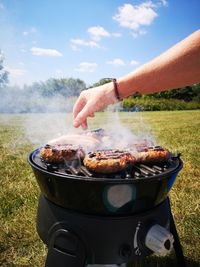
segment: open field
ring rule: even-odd
[[[63,133],[71,123],[71,115],[61,114],[26,114],[22,115],[0,115],[0,229],[0,266],[5,267],[43,267],[46,253],[45,247],[37,235],[35,228],[35,222],[38,194],[39,196],[39,190],[30,167],[27,162],[27,155],[36,147],[55,135],[57,131]],[[200,111],[167,111],[165,112],[123,113],[118,114],[122,123],[133,132],[137,131],[149,133],[150,129],[160,145],[165,146],[171,150],[180,152],[184,163],[184,167],[178,177],[170,194],[172,205],[172,209],[184,251],[189,267],[200,266],[200,151]],[[165,267],[177,266],[172,254],[171,256],[162,259],[154,258],[147,259],[143,262],[136,263],[130,266],[145,267]],[[109,117],[109,121],[115,125],[115,116],[113,117],[112,113],[99,113],[90,123],[91,128],[102,127]]]

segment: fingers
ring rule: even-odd
[[[81,126],[83,130],[86,130],[88,128],[87,119],[85,119],[85,121],[81,123]],[[87,116],[89,117],[94,117],[94,114],[90,114],[90,115]]]
[[[83,108],[77,115],[74,120],[74,124],[73,122],[74,127],[79,128],[77,127],[82,126],[84,129],[87,128],[87,117],[92,116],[93,116],[94,112],[91,112],[89,106],[88,102]]]
[[[73,109],[74,126],[75,127],[79,127],[81,124],[81,126],[83,130],[87,129],[87,120],[86,120],[79,124],[77,124],[77,122],[76,118],[80,111],[84,108],[85,104],[86,104],[84,99],[80,97],[79,98],[76,102]]]
[[[87,119],[81,124],[82,129],[85,130],[88,128]],[[94,114],[90,114],[90,115],[87,116],[89,117],[94,117]]]
[[[80,96],[74,105],[73,110],[73,118],[76,119],[76,118],[79,113],[84,107],[86,103],[86,101],[81,97]]]
[[[90,104],[92,103],[91,101],[87,101],[87,99],[83,94],[81,95],[80,95],[74,106],[73,111],[74,124],[73,122],[74,127],[78,128],[80,125],[83,129],[87,129],[87,117],[94,117],[93,105]]]
[[[88,128],[87,121],[86,119],[81,125],[82,129],[85,130]]]

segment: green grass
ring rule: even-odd
[[[35,225],[36,213],[39,191],[38,187],[31,169],[27,162],[27,155],[37,146],[48,138],[54,137],[55,133],[55,124],[58,128],[56,130],[62,133],[72,124],[71,115],[61,114],[40,114],[28,115],[0,115],[0,266],[5,267],[40,267],[44,266],[44,262],[46,253],[46,248],[40,240],[36,232]],[[189,267],[200,266],[200,159],[199,155],[200,147],[200,111],[173,111],[169,112],[119,113],[122,123],[134,132],[149,132],[151,127],[151,131],[156,137],[160,145],[164,145],[171,150],[181,152],[184,163],[184,167],[178,177],[170,194],[172,205],[172,209],[176,222],[177,228]],[[163,258],[151,257],[142,262],[138,262],[129,266],[137,267],[176,266],[176,262],[172,253],[169,257]],[[108,118],[108,124],[115,123],[115,116],[113,117],[112,113],[99,113],[90,123],[91,128],[101,127],[106,124]]]

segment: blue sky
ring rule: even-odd
[[[10,73],[10,83],[21,85],[25,83],[29,84],[35,81],[41,81],[53,77],[59,78],[66,77],[81,78],[89,85],[104,77],[119,77],[135,69],[159,54],[194,31],[200,28],[200,0],[183,1],[179,0],[132,1],[112,0],[71,0],[0,0],[0,48],[3,52],[5,57],[5,66]]]

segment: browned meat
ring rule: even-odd
[[[84,157],[84,153],[82,149],[82,148],[79,147],[74,145],[68,144],[60,144],[50,145],[48,144],[42,148],[40,152],[40,155],[43,160],[50,163],[59,163],[63,162],[67,160],[71,160]]]
[[[158,146],[154,146],[156,147],[149,147],[143,148],[138,151],[139,152],[133,155],[136,155],[136,161],[140,163],[158,162],[164,161],[168,159],[171,155],[171,153],[165,148]]]
[[[92,132],[88,131],[87,133],[81,134],[70,134],[61,136],[55,139],[50,140],[47,145],[42,148],[40,152],[40,155],[43,160],[50,163],[60,163],[64,161],[71,160],[78,158],[83,159],[85,155],[85,153],[93,150],[97,148],[100,144],[100,139],[99,141],[97,137],[102,131],[98,130]]]
[[[83,163],[89,170],[98,173],[105,173],[105,174],[118,172],[126,168],[129,164],[133,164],[136,160],[134,156],[130,153],[126,151],[114,150],[100,150],[90,153],[88,153],[84,159]]]

